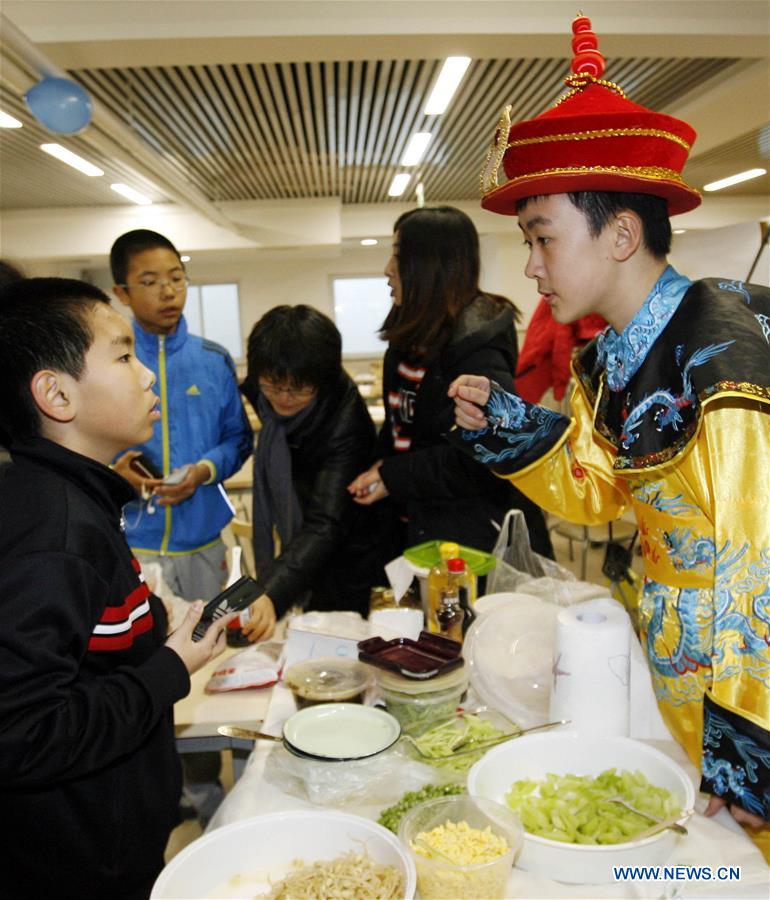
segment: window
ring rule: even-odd
[[[238,287],[237,284],[208,284],[188,286],[185,314],[190,332],[214,341],[225,347],[234,359],[240,359],[244,357],[242,341]]]
[[[385,344],[379,338],[377,334],[392,305],[392,301],[386,277],[338,277],[333,279],[333,297],[335,321],[342,335],[343,353],[347,356],[381,356],[385,349]]]

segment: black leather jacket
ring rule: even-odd
[[[303,527],[267,569],[259,573],[258,583],[271,599],[280,617],[294,602],[317,610],[346,609],[367,613],[370,586],[383,583],[384,546],[381,539],[380,516],[378,509],[356,506],[347,490],[347,485],[374,462],[375,429],[358,389],[346,373],[341,372],[338,382],[318,403],[315,412],[290,439],[293,483],[303,511]],[[256,409],[259,390],[257,384],[247,379],[240,388]]]

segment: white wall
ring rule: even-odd
[[[193,255],[187,267],[193,283],[237,283],[239,287],[242,334],[245,341],[253,325],[263,314],[276,305],[304,303],[315,307],[333,318],[332,278],[339,275],[381,275],[390,253],[390,239],[382,239],[376,247],[347,246],[329,248],[277,251],[242,251],[229,254],[227,259],[206,260],[204,255]],[[519,236],[512,234],[515,223],[512,219],[511,235],[490,234],[481,236],[481,284],[484,289],[507,296],[515,302],[528,320],[537,302],[535,283],[522,276],[526,256]],[[88,278],[105,290],[111,289],[112,281],[106,266],[87,271]],[[34,268],[44,270],[46,265],[39,263]],[[50,271],[40,271],[33,274],[54,274]]]

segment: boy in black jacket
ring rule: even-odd
[[[122,533],[122,506],[135,496],[131,486],[107,466],[120,450],[148,439],[158,415],[152,373],[135,358],[133,332],[100,290],[76,280],[26,279],[0,292],[0,437],[11,446],[12,464],[0,487],[0,803],[6,822],[0,892],[5,897],[146,898],[162,865],[166,841],[177,820],[182,775],[174,743],[172,706],[190,690],[190,675],[224,649],[224,617],[198,643],[191,640],[203,603],[193,604],[182,626],[167,639],[163,604],[150,593]]]

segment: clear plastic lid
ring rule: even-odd
[[[333,657],[319,657],[297,663],[284,672],[283,681],[295,694],[308,701],[321,702],[344,701],[364,692],[370,684],[371,676],[367,667],[355,660]]]

